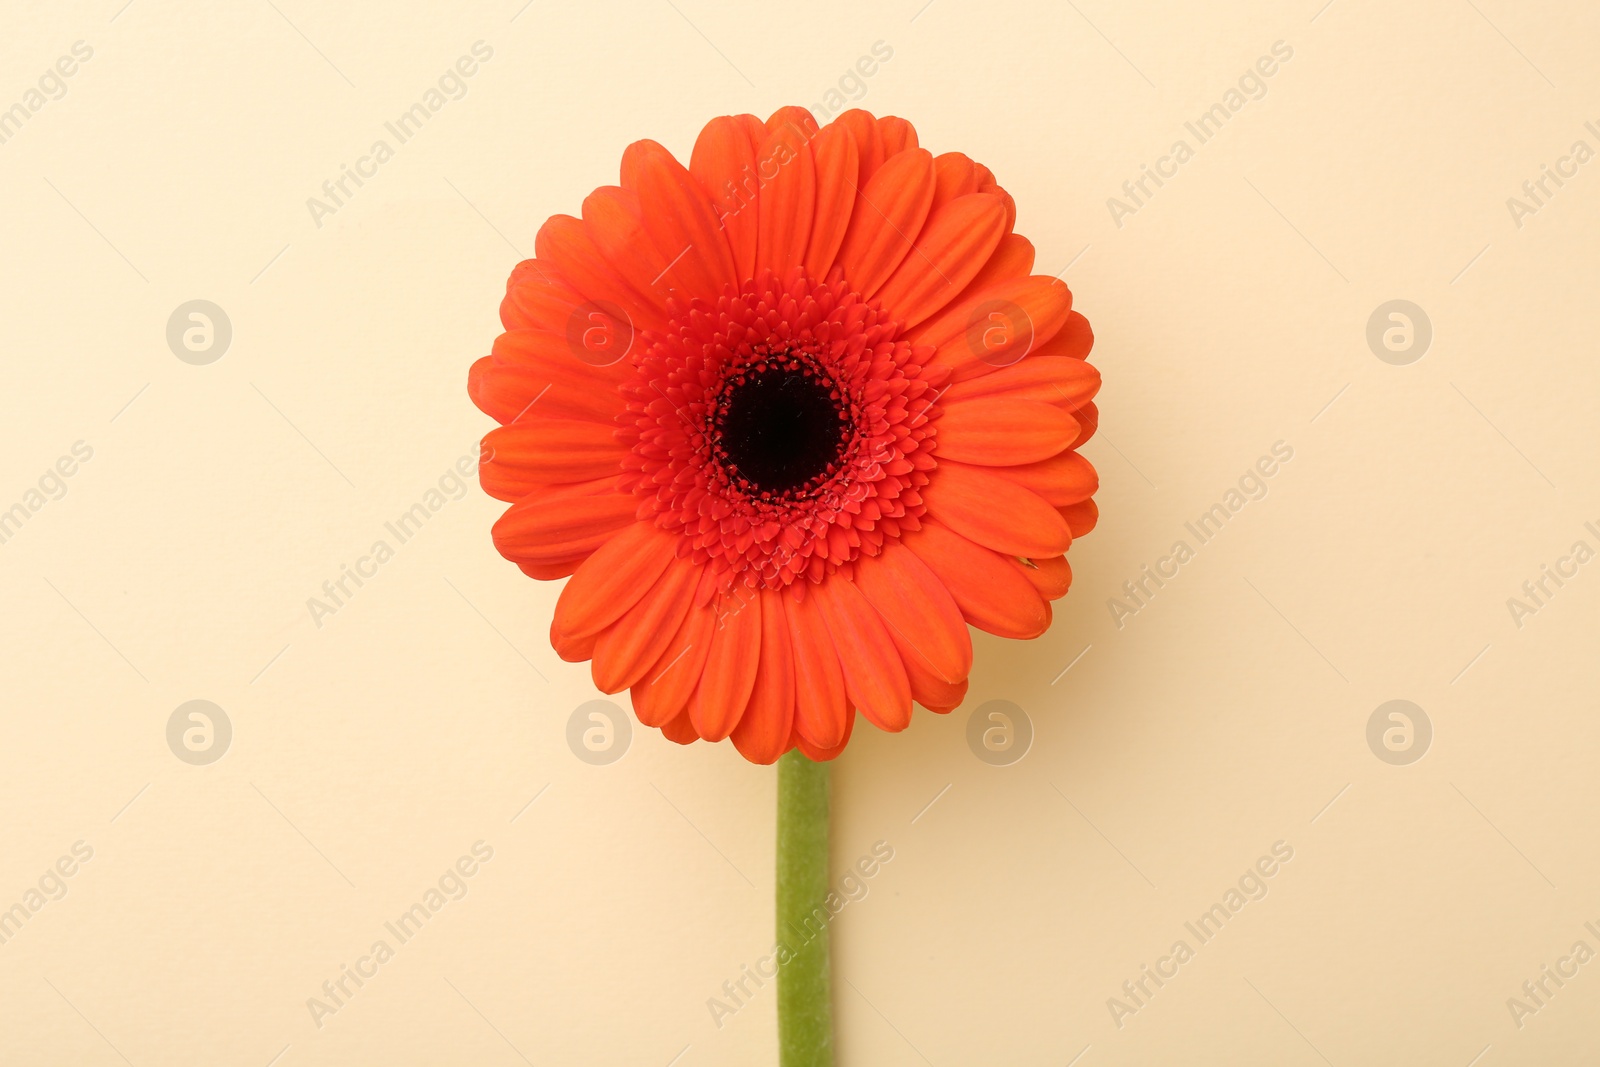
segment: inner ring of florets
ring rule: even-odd
[[[622,484],[640,499],[640,516],[682,536],[678,554],[708,567],[719,585],[785,586],[801,578],[818,581],[920,524],[922,493],[931,469],[938,383],[945,371],[927,365],[933,350],[897,339],[898,325],[849,289],[837,272],[825,283],[813,283],[796,268],[782,285],[769,273],[725,294],[712,306],[703,301],[676,308],[665,332],[643,334],[631,381],[621,387],[628,402],[618,435],[629,447]]]

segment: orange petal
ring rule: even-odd
[[[1097,523],[1098,509],[1094,501],[1090,499],[1059,509],[1060,513],[1071,529],[1074,538],[1081,537],[1092,531]]]
[[[918,149],[918,139],[915,129],[909,121],[895,116],[885,116],[876,121],[882,136],[886,158],[891,157],[898,153]]]
[[[767,133],[790,127],[802,140],[810,140],[818,134],[818,124],[809,109],[795,105],[787,105],[776,110],[768,119],[764,125]]]
[[[889,542],[880,556],[857,561],[855,585],[884,620],[910,671],[913,663],[952,686],[967,676],[972,664],[972,645],[960,609],[943,583],[916,554],[897,542]]]
[[[1044,354],[1036,352],[1016,364],[950,386],[941,398],[946,405],[962,400],[989,396],[1030,400],[1061,405],[1070,413],[1092,398],[1097,392],[1101,383],[1100,371],[1082,360]]]
[[[1060,453],[1078,436],[1079,427],[1071,416],[1057,406],[1032,400],[989,397],[959,400],[941,405],[944,413],[937,423],[936,454],[941,461],[948,459],[994,467],[1034,463]]]
[[[653,311],[664,318],[669,314],[667,302],[669,297],[687,298],[697,295],[692,286],[692,275],[676,251],[668,253],[656,247],[644,227],[642,206],[636,193],[616,186],[605,186],[596,189],[584,199],[582,210],[585,231],[606,262]]]
[[[857,196],[856,180],[859,170],[858,152],[854,140],[846,128],[837,124],[829,124],[811,142],[816,172],[816,205],[804,260],[806,274],[814,280],[824,278],[833,265],[846,231]]]
[[[1025,576],[1004,557],[969,540],[936,522],[924,522],[921,530],[903,539],[906,547],[915,552],[943,582],[971,625],[1002,637],[1025,639],[1040,636],[1051,622],[1048,605]]]
[[[1065,324],[1052,340],[1036,349],[1036,355],[1060,356],[1077,359],[1083,359],[1092,351],[1093,335],[1090,325],[1084,316],[1075,311],[1070,313]]]
[[[574,638],[559,632],[552,622],[550,641],[553,649],[563,661],[575,663],[586,661],[592,656],[598,634],[589,634]]]
[[[862,109],[852,109],[841,114],[832,125],[842,126],[849,131],[858,150],[859,173],[855,183],[858,190],[864,187],[886,159],[883,138],[875,117]]]
[[[492,537],[497,550],[505,557],[519,563],[550,564],[588,555],[612,538],[622,528],[634,522],[637,503],[631,495],[612,491],[595,492],[591,483],[581,483],[570,488],[541,492],[515,503],[492,526]]]
[[[770,131],[762,120],[752,114],[745,113],[731,117],[744,133],[749,142],[753,153],[758,151]]]
[[[698,685],[689,700],[688,709],[697,733],[706,740],[719,741],[727,737],[738,723],[749,703],[759,664],[762,635],[762,615],[758,593],[742,587],[735,595],[724,599],[718,607],[720,618],[711,639],[709,651]]]
[[[996,472],[1008,479],[1028,488],[1057,508],[1078,503],[1092,497],[1098,488],[1098,475],[1091,463],[1079,453],[1066,451],[1043,461],[1027,465],[1009,467]]]
[[[634,523],[600,547],[577,570],[563,589],[555,609],[552,626],[567,638],[575,639],[598,633],[621,616],[650,588],[668,564],[680,539],[647,521]]]
[[[555,215],[547,220],[536,235],[536,254],[540,260],[553,263],[565,280],[589,302],[618,309],[627,317],[629,329],[664,329],[667,321],[665,314],[655,302],[644,299],[609,264],[590,236],[582,220],[565,215]]]
[[[636,716],[643,725],[659,727],[686,710],[688,700],[699,680],[709,649],[716,620],[716,612],[709,605],[691,607],[661,657],[629,691]]]
[[[1099,420],[1097,405],[1092,402],[1086,402],[1074,408],[1071,413],[1080,426],[1080,433],[1071,446],[1074,450],[1080,447],[1097,431]]]
[[[700,739],[696,733],[689,714],[686,709],[678,713],[675,717],[662,725],[660,730],[665,738],[679,745],[689,745]]]
[[[593,480],[620,474],[627,447],[617,440],[613,426],[593,421],[530,417],[526,420],[490,430],[482,440],[486,457],[480,467],[480,478],[486,490],[503,499],[517,499],[539,486]]]
[[[905,335],[913,344],[937,346],[936,361],[952,367],[958,381],[1014,364],[1054,336],[1062,327],[1071,309],[1071,292],[1059,280],[1039,275],[1007,279],[953,304]]]
[[[1069,548],[1072,536],[1066,521],[1042,497],[986,468],[941,460],[923,494],[929,516],[974,542],[1010,556],[1045,557],[1060,554]]]
[[[581,555],[570,559],[557,562],[536,564],[523,562],[516,564],[525,575],[540,581],[551,581],[569,577],[587,556]],[[578,660],[589,658],[587,653]]]
[[[929,213],[935,186],[931,154],[918,148],[891,157],[862,188],[837,258],[849,283],[864,298],[871,298],[905,258]]]
[[[625,407],[621,393],[604,378],[573,358],[541,364],[525,361],[510,362],[490,356],[475,361],[469,373],[468,393],[478,408],[503,424],[519,421],[537,408],[538,415],[612,423]]]
[[[978,192],[978,178],[974,162],[963,153],[950,152],[934,157],[936,189],[933,205],[935,209],[958,198]]]
[[[803,131],[793,124],[785,123],[770,132],[757,154],[757,166],[761,189],[758,205],[757,272],[771,268],[780,278],[802,263],[812,224],[816,199],[816,178],[812,151]]]
[[[846,706],[843,733],[837,744],[831,747],[817,746],[810,742],[796,729],[790,739],[793,743],[806,757],[814,762],[827,762],[837,757],[847,746],[852,732],[855,718],[855,708]]]
[[[827,749],[842,744],[849,727],[844,679],[838,656],[814,595],[806,595],[802,601],[785,596],[785,611],[793,649],[796,691],[795,730],[817,749]]]
[[[733,258],[736,272],[740,279],[754,277],[758,215],[757,202],[759,181],[756,170],[756,146],[751,143],[744,123],[732,116],[723,116],[714,119],[705,126],[696,142],[691,157],[690,170],[710,199]]]
[[[592,676],[597,688],[606,693],[616,693],[637,683],[661,658],[690,608],[699,570],[687,560],[674,559],[651,590],[598,638],[591,663]]]
[[[1002,238],[1003,206],[999,198],[986,194],[972,194],[931,210],[913,248],[876,294],[886,311],[905,327],[913,327],[935,313],[961,293],[986,262]]]
[[[586,298],[563,281],[553,264],[543,264],[535,259],[522,260],[512,271],[500,309],[502,323],[507,330],[540,328],[560,333],[577,307],[585,302]]]
[[[879,615],[852,582],[836,574],[812,587],[810,593],[817,601],[839,657],[848,698],[870,722],[887,732],[897,732],[909,725],[911,710],[910,687],[900,655]]]
[[[690,296],[698,296],[714,303],[726,286],[738,284],[733,256],[710,202],[694,178],[663,146],[652,140],[640,140],[626,148],[622,161],[623,185],[638,194],[645,229],[656,248],[669,256],[673,273]]]
[[[957,707],[964,699],[969,687],[969,679],[964,677],[954,682],[947,681],[934,673],[919,656],[909,649],[897,638],[896,643],[901,649],[913,699],[927,709],[936,713],[945,714]]]
[[[571,384],[582,383],[588,390],[601,383],[613,388],[630,378],[634,370],[623,359],[632,349],[635,338],[625,320],[615,318],[593,305],[585,305],[562,332],[517,329],[504,332],[494,340],[492,355],[496,362],[529,369],[550,376],[550,380]],[[597,331],[605,332],[605,337],[590,338],[583,335]]]
[[[1006,227],[1009,232],[1014,227],[1015,219],[1015,205],[1014,198],[996,182],[992,173],[988,168],[982,165],[977,165],[979,186],[978,191],[994,193],[1002,197],[1007,206],[1007,218]]]
[[[1002,282],[973,298],[954,314],[965,317],[966,326],[950,340],[940,343],[923,339],[914,343],[935,343],[939,346],[932,363],[951,367],[956,382],[979,376],[1019,362],[1060,330],[1070,310],[1071,294],[1065,285],[1056,279],[1036,275]]]
[[[759,764],[771,764],[786,750],[794,722],[795,684],[793,656],[782,592],[775,589],[763,589],[760,594],[762,626],[759,666],[748,706],[731,735],[735,747],[749,761]]]
[[[1055,557],[1022,561],[1012,561],[1046,600],[1057,600],[1069,591],[1071,580],[1071,570],[1069,564],[1064,555]]]
[[[1035,248],[1027,238],[1014,233],[1006,233],[990,256],[962,293],[956,297],[954,303],[965,303],[975,295],[1001,282],[1013,280],[1028,276],[1032,271],[1035,259]]]

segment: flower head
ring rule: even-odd
[[[681,743],[729,738],[748,759],[766,764],[797,745],[811,759],[830,759],[846,745],[858,711],[881,730],[905,729],[914,702],[943,713],[962,702],[973,657],[967,624],[1007,638],[1038,637],[1070,582],[1066,549],[1095,524],[1096,472],[1075,450],[1095,431],[1098,372],[1085,361],[1093,336],[1060,280],[1032,274],[1033,246],[1014,231],[1015,205],[987,169],[956,152],[932,157],[907,121],[850,111],[820,130],[806,110],[786,107],[764,123],[750,115],[715,118],[700,134],[687,169],[654,141],[638,141],[623,153],[620,185],[599,188],[584,201],[581,219],[557,214],[539,230],[535,257],[514,268],[500,312],[506,331],[468,377],[472,400],[502,425],[485,436],[481,484],[511,506],[493,527],[496,548],[534,579],[568,578],[552,619],[551,644],[568,661],[590,660],[595,684],[607,693],[629,689],[637,718]]]

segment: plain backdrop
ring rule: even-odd
[[[681,748],[637,727],[608,764],[567,740],[574,711],[602,694],[547,646],[557,585],[526,581],[489,542],[499,505],[450,473],[491,423],[466,400],[466,369],[493,341],[504,280],[544,221],[615,178],[624,146],[650,136],[686,158],[700,125],[717,114],[849,104],[913,120],[926,148],[968,152],[1010,189],[1043,273],[1062,273],[1095,330],[1103,430],[1084,450],[1102,474],[1100,527],[1072,549],[1075,583],[1046,637],[1024,644],[980,636],[967,704],[889,737],[863,724],[835,769],[835,871],[885,845],[893,851],[833,924],[841,1065],[1581,1064],[1600,1056],[1600,965],[1574,945],[1600,952],[1596,684],[1600,573],[1596,482],[1600,201],[1600,136],[1600,9],[1570,0],[1316,0],[1236,3],[970,2],[313,4],[307,0],[6,2],[0,39],[0,108],[22,107],[0,144],[0,506],[27,513],[0,546],[0,909],[22,906],[0,947],[0,1060],[14,1065],[763,1064],[776,1048],[770,984],[716,1019],[709,1003],[771,949],[774,770],[746,764],[729,745]],[[191,363],[168,344],[169,319],[195,299],[222,310],[232,334],[222,358]],[[381,539],[395,551],[329,615],[307,605]],[[307,206],[383,138],[394,152],[330,214]],[[978,712],[1033,739],[1003,758],[967,739]],[[445,77],[438,110],[403,145],[386,128]],[[403,944],[386,928],[444,880],[437,911]],[[385,527],[433,491],[439,506],[404,544]],[[369,973],[320,1015],[307,1004],[349,967]],[[1220,902],[1230,917],[1204,944],[1185,926]],[[1185,524],[1243,500],[1203,546]],[[1123,590],[1148,564],[1170,575],[1136,604]],[[1228,119],[1203,142],[1186,127],[1220,103]],[[212,702],[210,747],[180,704]],[[1276,446],[1293,453],[1259,484],[1245,476]],[[482,41],[472,77],[446,77]]]

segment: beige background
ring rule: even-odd
[[[1600,1057],[1600,963],[1590,962],[1519,1028],[1505,1002],[1600,924],[1596,693],[1600,562],[1587,565],[1519,628],[1505,602],[1596,525],[1600,162],[1590,162],[1519,228],[1505,202],[1600,124],[1600,9],[1578,2],[1016,3],[720,5],[704,0],[317,6],[305,0],[5,2],[0,107],[10,107],[80,39],[94,55],[0,150],[6,255],[0,261],[0,507],[10,507],[80,439],[94,454],[0,551],[5,700],[0,766],[0,908],[12,906],[79,840],[94,854],[0,951],[0,1060],[7,1064],[750,1064],[771,1062],[776,1030],[770,986],[717,1028],[706,1003],[770,946],[773,775],[724,746],[681,749],[640,729],[620,762],[592,767],[567,747],[567,718],[596,691],[546,644],[556,587],[527,582],[491,548],[495,504],[476,489],[449,503],[320,629],[305,604],[440,479],[490,423],[465,398],[466,367],[492,340],[503,280],[544,219],[614,178],[623,146],[648,135],[684,156],[707,117],[817,102],[877,40],[893,49],[858,104],[914,120],[926,147],[971,153],[1012,191],[1044,272],[1062,270],[1096,331],[1104,432],[1086,447],[1102,475],[1100,528],[1072,552],[1076,583],[1047,636],[1024,646],[981,636],[968,704],[890,738],[864,726],[836,768],[836,867],[887,841],[895,855],[835,926],[840,1064],[1581,1064]],[[1116,627],[1106,603],[1280,439],[1295,457],[1139,614]],[[318,1029],[307,1002],[480,839],[495,852],[454,900]],[[1116,1025],[1107,1004],[1280,839],[1295,858],[1137,1014]],[[1281,39],[1294,57],[1120,229],[1105,203]],[[494,57],[320,229],[305,205],[479,39]],[[1037,737],[1020,763],[987,766],[965,742],[971,710],[1002,698],[1024,708]],[[164,735],[174,708],[197,697],[225,708],[235,736],[214,765],[180,763]],[[1419,704],[1435,729],[1424,759],[1393,767],[1368,750],[1368,716],[1391,698]],[[1367,347],[1367,318],[1391,298],[1423,307],[1435,336],[1421,361],[1393,367]],[[164,339],[172,310],[199,297],[225,309],[234,340],[217,363],[181,363]]]

